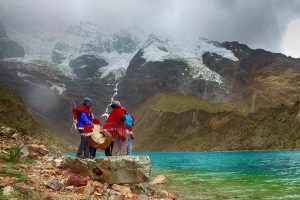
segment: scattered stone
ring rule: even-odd
[[[151,168],[150,164],[150,160],[148,156],[120,156],[118,157],[110,157],[91,159],[81,159],[74,157],[63,157],[63,162],[62,167],[68,168],[77,173],[85,177],[89,177],[95,180],[99,180],[102,182],[106,182],[110,184],[115,184],[138,183],[150,181],[149,180]],[[102,173],[95,173],[95,171],[100,172]]]
[[[54,190],[58,190],[62,189],[64,185],[58,181],[58,180],[54,178],[54,179],[51,180],[46,182],[45,185],[48,187],[53,189]]]
[[[137,195],[136,200],[149,200],[149,197],[147,195],[143,194],[141,195]]]
[[[178,198],[176,196],[169,192],[165,190],[159,190],[158,189],[157,194],[160,198],[164,198],[170,200],[175,200]]]
[[[140,184],[135,184],[131,185],[131,190],[136,193],[139,194],[150,195],[150,188],[148,183],[138,183]]]
[[[11,177],[8,176],[4,177],[4,178],[0,180],[0,187],[5,187],[14,183],[16,181]]]
[[[75,188],[72,184],[71,186],[67,186],[66,189],[72,191],[74,191]]]
[[[108,189],[109,185],[103,184],[97,181],[90,181],[90,183],[93,187],[94,185],[95,191],[95,192],[102,193],[104,192]]]
[[[29,156],[29,151],[27,146],[25,145],[21,145],[21,151],[20,149],[21,156],[19,157],[24,158],[25,158]]]
[[[130,187],[123,186],[115,184],[112,186],[112,189],[117,191],[119,192],[124,196],[125,196],[126,199],[132,199],[134,196],[130,188]]]
[[[17,140],[18,142],[21,138],[22,137],[20,133],[17,132],[15,133],[11,136],[11,138]]]
[[[15,130],[9,127],[3,126],[0,128],[0,135],[8,136],[11,135],[15,132]]]
[[[40,167],[40,168],[45,170],[50,169],[54,169],[54,166],[50,163],[44,163],[46,164],[42,164]]]
[[[78,187],[82,186],[86,186],[87,184],[87,179],[84,177],[80,175],[79,175],[74,174],[70,175],[66,183],[67,186],[72,186],[70,185]]]
[[[84,194],[85,188],[85,186],[80,186],[82,187],[77,187],[75,188],[75,192],[82,194]]]
[[[117,195],[111,195],[109,198],[109,200],[124,200],[124,197]]]
[[[87,196],[93,193],[95,189],[95,187],[90,184],[86,185],[86,186],[84,190],[84,196]]]
[[[28,145],[29,155],[30,158],[37,158],[42,157],[48,154],[49,152],[45,147],[44,145],[33,144],[29,144],[31,145]]]
[[[51,156],[45,161],[49,163],[50,163],[54,162],[54,158]]]
[[[159,175],[155,177],[149,184],[151,185],[155,185],[162,184],[166,183],[166,177],[162,175]]]
[[[10,186],[7,186],[3,188],[3,196],[9,197],[10,196],[11,196],[14,191],[14,188]]]
[[[63,159],[61,158],[56,158],[55,160],[54,158],[54,163],[55,167],[60,167],[62,165]]]

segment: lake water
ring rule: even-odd
[[[149,155],[153,168],[153,175],[162,174],[166,176],[168,181],[165,187],[172,192],[179,195],[180,199],[264,199],[295,199],[300,200],[300,151],[256,151],[254,152],[206,152],[184,153],[142,153],[138,155]]]
[[[167,183],[162,187],[179,196],[179,199],[189,200],[196,199],[262,199],[268,199],[272,200],[281,199],[300,199],[300,151],[255,151],[253,152],[202,152],[180,153],[175,152],[161,153],[137,153],[134,155],[146,155],[150,156],[152,167],[153,167],[152,176],[160,174],[167,176]]]

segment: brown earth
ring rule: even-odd
[[[63,159],[62,155],[58,153],[51,153],[46,146],[40,143],[40,141],[32,138],[23,133],[9,127],[3,126],[0,129],[0,199],[7,200],[15,199],[38,200],[44,199],[47,200],[64,200],[68,199],[73,200],[87,199],[100,200],[110,199],[111,200],[177,200],[176,196],[166,191],[159,186],[162,182],[157,181],[151,184],[147,183],[119,184],[111,184],[98,180],[94,180],[87,176],[82,176],[62,165]],[[9,188],[12,193],[3,192]],[[29,149],[27,154],[22,149]],[[21,152],[17,151],[21,144]]]
[[[195,107],[191,107],[183,112],[177,113],[170,110],[157,110],[152,108],[158,97],[156,96],[147,101],[135,111],[137,121],[135,125],[136,140],[134,142],[134,149],[137,151],[225,151],[248,150],[263,150],[286,149],[300,149],[300,122],[299,118],[300,106],[300,101],[291,106],[281,105],[271,108],[262,109],[253,113],[247,115],[238,113],[234,111],[222,111],[214,113],[206,111],[199,104]],[[162,95],[158,98],[176,98],[168,95]]]

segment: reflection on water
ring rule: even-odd
[[[238,152],[188,153],[140,153],[136,155],[149,155],[153,166],[153,175],[163,174],[168,177],[168,182],[164,187],[174,193],[179,195],[180,199],[270,199],[300,199],[300,151],[260,151],[256,152]]]

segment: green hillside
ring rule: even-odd
[[[22,100],[11,90],[0,85],[0,124],[17,129],[23,133],[32,137],[38,139],[48,146],[54,148],[52,149],[67,151],[73,147],[63,139],[56,136],[52,133],[43,128],[38,122],[34,119],[29,111],[22,102]]]
[[[156,95],[149,100],[150,104],[150,109],[154,110],[152,111],[165,112],[181,113],[183,112],[195,109],[203,110],[212,113],[216,113],[220,112],[229,111],[229,108],[224,107],[223,105],[219,104],[212,103],[198,97],[184,95],[174,94],[162,94],[162,93]]]

